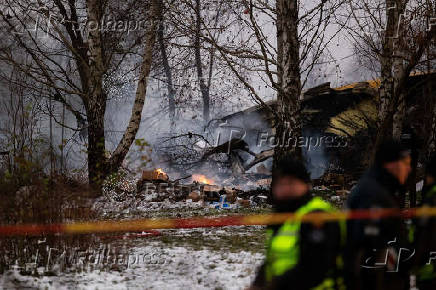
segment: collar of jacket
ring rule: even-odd
[[[375,166],[370,169],[370,175],[376,179],[378,183],[382,186],[390,193],[394,193],[397,191],[401,190],[403,187],[399,182],[397,178],[395,177],[389,172],[384,168],[379,166]]]
[[[301,207],[308,203],[312,198],[311,194],[310,193],[306,193],[306,194],[298,198],[285,200],[277,201],[278,200],[273,200],[273,206],[274,212],[283,213],[292,213],[296,211]],[[268,227],[271,228],[275,231],[279,228],[281,227],[280,223],[279,225],[272,225]]]
[[[274,211],[279,213],[294,212],[307,203],[311,200],[311,193],[307,193],[302,196],[301,197],[283,200],[273,200],[273,205]]]

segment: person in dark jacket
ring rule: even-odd
[[[411,236],[416,252],[414,259],[414,269],[413,273],[415,276],[418,289],[423,290],[432,289],[436,289],[436,217],[424,216],[420,216],[414,220],[413,230]],[[436,207],[436,155],[431,158],[426,166],[425,185],[422,191],[422,198],[421,207]]]
[[[400,262],[399,250],[407,240],[407,230],[402,220],[398,216],[388,218],[347,220],[347,244],[346,255],[347,283],[348,289],[408,289],[408,274],[405,268],[398,267]],[[349,210],[374,209],[383,209],[400,210],[400,194],[411,170],[411,161],[410,152],[403,147],[400,142],[390,140],[381,144],[376,153],[374,165],[367,171],[352,190],[347,201],[347,206]],[[407,254],[403,251],[402,255]]]
[[[344,289],[344,279],[340,269],[343,265],[341,261],[341,225],[337,222],[329,222],[316,225],[295,220],[289,220],[282,224],[269,226],[267,230],[268,239],[266,261],[261,267],[253,284],[250,289],[311,289],[317,287],[317,289]],[[272,192],[275,212],[282,213],[288,212],[300,216],[313,212],[331,212],[335,209],[328,203],[317,197],[312,197],[310,193],[310,176],[305,167],[301,162],[287,156],[279,161],[273,172]],[[345,222],[342,228],[345,232]]]

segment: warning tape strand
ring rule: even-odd
[[[293,221],[298,220],[302,222],[306,222],[317,224],[342,220],[369,219],[399,218],[408,219],[415,218],[432,217],[436,216],[436,208],[423,207],[404,210],[392,209],[367,209],[347,211],[340,211],[332,213],[320,212],[315,212],[299,217],[291,213],[275,213],[248,215],[222,216],[218,217],[173,218],[153,219],[123,220],[80,222],[57,224],[26,224],[0,225],[0,237],[13,236],[35,236],[47,234],[81,234],[104,233],[127,232],[137,232],[160,229],[174,229],[193,228],[212,227],[235,226],[243,226],[266,225],[280,224],[286,221]]]

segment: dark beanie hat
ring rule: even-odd
[[[283,156],[280,160],[278,160],[276,165],[272,172],[273,176],[273,181],[280,177],[289,176],[299,179],[307,183],[311,183],[310,175],[305,166],[301,161],[294,157],[290,154]]]
[[[406,157],[411,155],[411,151],[403,145],[400,141],[394,140],[388,140],[384,142],[378,147],[375,157],[375,162],[377,165],[381,165],[385,163],[398,161]]]

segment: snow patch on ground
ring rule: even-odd
[[[159,257],[151,263],[148,259],[138,259],[125,269],[117,271],[96,271],[77,273],[63,273],[59,276],[39,277],[26,276],[20,275],[17,270],[10,270],[0,277],[0,286],[5,289],[20,289],[24,288],[37,289],[184,289],[244,289],[251,283],[257,269],[264,259],[263,254],[243,251],[236,253],[228,252],[224,249],[220,251],[212,251],[208,249],[194,250],[183,247],[162,248],[161,244],[156,241],[149,245],[131,249],[131,257],[141,257],[145,254]]]

